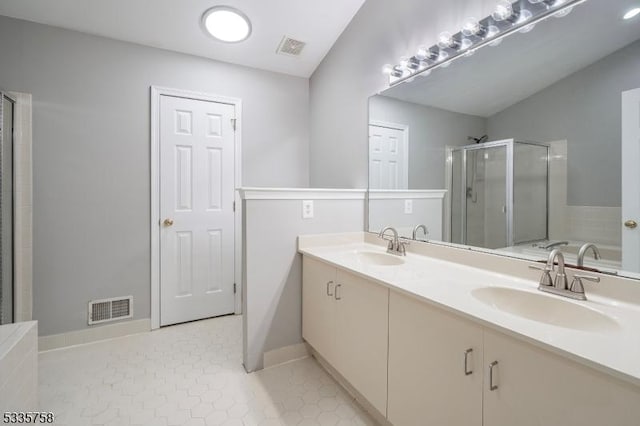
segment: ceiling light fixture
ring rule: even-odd
[[[637,7],[630,10],[626,13],[624,14],[623,19],[626,20],[632,19],[640,14],[640,7]]]
[[[203,28],[207,34],[220,41],[228,43],[234,43],[246,40],[251,35],[251,25],[250,21],[246,15],[237,9],[227,6],[216,6],[207,10],[202,17],[202,22]]]
[[[533,30],[536,24],[553,16],[565,16],[576,6],[587,0],[499,0],[492,14],[480,20],[470,17],[463,22],[462,28],[458,33],[443,32],[438,35],[436,43],[431,46],[425,45],[419,46],[414,56],[404,56],[397,65],[388,64],[383,67],[383,73],[388,76],[390,87],[413,78],[418,75],[426,76],[435,69],[447,67],[454,61],[464,56],[470,56],[479,49],[486,46],[496,46],[501,43],[503,39],[517,32],[525,33]],[[640,14],[640,7],[625,13],[625,20]],[[523,6],[528,3],[527,9]]]

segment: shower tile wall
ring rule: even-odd
[[[586,241],[604,245],[621,246],[621,207],[577,206],[567,206],[567,140],[551,142],[550,185],[550,224],[549,239],[555,240]]]

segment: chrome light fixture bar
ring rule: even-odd
[[[454,61],[464,56],[469,56],[479,49],[488,45],[495,46],[501,43],[502,39],[514,33],[519,32],[525,33],[531,31],[536,24],[553,16],[560,17],[566,16],[576,6],[588,0],[501,0],[492,14],[480,20],[469,18],[465,21],[461,31],[454,34],[446,32],[441,33],[436,44],[430,47],[426,46],[420,46],[416,54],[410,57],[406,56],[401,58],[399,63],[395,65],[386,64],[381,71],[389,77],[389,86],[393,86],[414,78],[419,75],[427,76],[433,69],[447,67]]]

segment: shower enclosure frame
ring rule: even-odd
[[[447,147],[446,172],[447,193],[451,195],[447,203],[448,209],[446,216],[448,222],[447,231],[447,239],[451,242],[453,229],[452,216],[453,188],[453,160],[454,152],[462,152],[461,177],[461,183],[463,187],[460,194],[461,200],[461,217],[464,218],[464,223],[461,227],[461,237],[463,244],[467,245],[467,193],[466,189],[467,181],[467,152],[472,151],[478,151],[493,148],[505,147],[506,151],[506,198],[506,242],[508,247],[517,244],[540,241],[540,239],[528,241],[516,241],[514,227],[514,173],[515,143],[536,146],[546,149],[546,220],[545,239],[549,238],[549,209],[550,161],[550,146],[544,143],[529,141],[521,141],[513,139],[500,140],[470,145]]]
[[[16,301],[17,293],[15,263],[15,221],[16,213],[15,198],[16,176],[14,164],[15,162],[15,146],[16,110],[17,100],[7,92],[0,89],[0,123],[4,123],[4,101],[7,100],[12,106],[12,113],[11,117],[12,123],[11,136],[11,173],[12,185],[10,197],[11,197],[11,221],[10,225],[11,233],[9,237],[11,241],[11,288],[10,299],[11,307],[11,318],[6,319],[2,318],[2,306],[0,306],[0,324],[12,323],[16,321]],[[0,124],[0,165],[5,155],[3,136],[4,130]],[[2,237],[0,234],[0,259],[3,259],[3,250]],[[2,177],[0,172],[0,200],[4,198],[1,189]],[[4,219],[0,213],[0,228]],[[3,274],[2,268],[0,264],[0,274]],[[0,286],[5,285],[0,279]],[[0,288],[1,293],[3,288]]]

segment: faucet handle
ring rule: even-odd
[[[543,271],[542,277],[540,279],[539,285],[542,286],[551,286],[553,285],[553,281],[551,277],[551,273],[552,269],[548,264],[545,264],[545,266],[533,265],[529,265],[530,270],[531,269]]]
[[[406,256],[406,246],[410,245],[410,242],[408,241],[398,241],[398,244],[397,251],[402,254],[400,255]]]
[[[584,295],[584,288],[582,280],[585,280],[595,282],[600,282],[600,277],[594,276],[575,274],[572,283],[569,290],[574,293],[576,293]],[[585,299],[586,301],[586,296]]]

